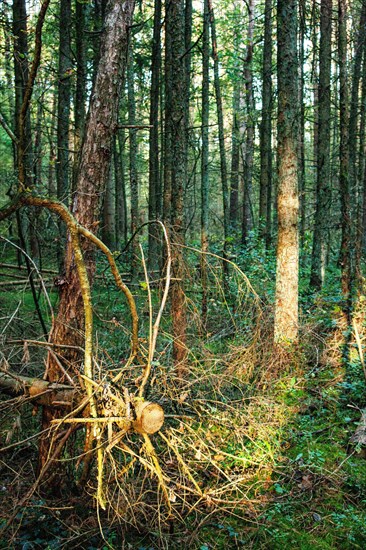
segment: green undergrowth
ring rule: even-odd
[[[14,548],[30,549],[47,548],[120,549],[152,550],[169,549],[221,550],[240,548],[289,549],[361,549],[366,547],[366,466],[365,451],[349,444],[365,404],[365,383],[357,346],[350,343],[347,363],[341,358],[346,334],[341,325],[342,297],[332,288],[326,288],[320,298],[302,294],[302,347],[281,354],[270,346],[272,284],[263,295],[260,330],[253,336],[256,327],[255,302],[253,296],[242,288],[239,305],[226,299],[220,288],[212,289],[209,299],[209,329],[202,335],[199,323],[191,321],[189,332],[191,378],[186,389],[173,388],[171,320],[168,306],[162,322],[148,398],[162,403],[167,416],[163,431],[173,442],[204,496],[195,500],[184,487],[193,488],[174,454],[156,434],[152,439],[172,494],[173,517],[161,521],[156,515],[156,495],[162,501],[156,481],[140,466],[132,467],[127,481],[132,485],[141,477],[146,485],[148,513],[139,515],[146,504],[143,498],[131,503],[134,515],[114,521],[111,513],[97,515],[94,505],[85,496],[75,495],[67,501],[50,502],[35,494],[19,512],[18,527],[14,535]],[[99,278],[93,292],[97,353],[101,369],[119,369],[128,358],[130,316],[123,296],[115,290],[114,284],[103,263],[97,272]],[[142,278],[131,287],[137,301],[140,320],[140,344],[146,352],[149,315],[146,286]],[[34,324],[31,293],[23,292],[21,299],[21,315],[31,328]],[[17,292],[5,294],[4,310],[17,307]],[[264,268],[258,255],[253,265],[251,274],[262,278]],[[27,456],[30,479],[37,451],[34,443]],[[9,473],[3,484],[15,492],[20,489]],[[152,297],[155,316],[159,306],[159,292],[153,287]],[[228,292],[233,297],[242,283],[230,281]],[[265,267],[266,280],[273,276],[273,257]],[[23,467],[23,449],[15,458],[17,468]],[[194,304],[190,310],[190,319],[199,319]],[[215,502],[206,497],[215,492],[222,498]],[[138,449],[138,437],[128,443]],[[128,489],[121,476],[121,492]],[[253,255],[241,259],[248,263],[253,260]],[[133,379],[129,388],[136,389]],[[193,279],[191,289],[197,290]]]

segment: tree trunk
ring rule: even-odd
[[[305,84],[305,71],[304,67],[305,61],[305,47],[306,25],[306,0],[300,0],[299,5],[299,17],[300,21],[299,38],[299,101],[300,109],[299,132],[299,144],[298,159],[299,165],[298,170],[298,174],[300,221],[299,222],[300,252],[304,250],[306,215],[305,162],[305,100],[304,96]],[[303,259],[305,256],[304,252]]]
[[[115,206],[116,202],[115,193],[115,189],[114,162],[112,167],[111,167],[104,195],[103,208],[102,231],[102,239],[105,244],[112,250],[114,250],[116,246],[116,238],[115,223],[116,219]]]
[[[223,110],[221,89],[219,69],[219,61],[215,20],[214,13],[212,4],[212,0],[208,0],[208,4],[210,16],[210,20],[212,47],[212,54],[214,65],[214,84],[216,100],[219,140],[220,162],[222,191],[223,209],[223,224],[224,234],[223,257],[226,258],[227,254],[228,241],[230,226],[229,192],[227,170],[224,127]],[[223,262],[224,274],[228,276],[228,265],[226,261]]]
[[[340,116],[339,122],[340,126],[340,169],[339,178],[341,207],[342,233],[340,251],[340,258],[342,291],[346,298],[350,298],[351,286],[351,225],[350,202],[349,163],[349,104],[348,85],[347,62],[347,5],[346,0],[338,0],[338,34],[339,78]],[[350,311],[348,305],[346,313],[349,321]]]
[[[116,203],[115,207],[116,215],[116,239],[117,249],[120,249],[127,244],[127,208],[125,182],[124,161],[124,153],[125,135],[124,130],[120,130],[115,137],[114,142],[114,163],[115,185],[115,191]]]
[[[278,230],[275,313],[274,338],[276,343],[295,342],[298,337],[298,213],[297,163],[298,117],[298,85],[297,42],[297,0],[278,0],[277,7],[277,25],[278,41],[277,64],[278,90]]]
[[[231,159],[230,188],[230,209],[229,213],[230,223],[230,228],[235,232],[238,227],[239,201],[239,177],[240,155],[240,91],[242,84],[241,78],[240,61],[236,56],[234,63],[233,99],[232,104],[233,111],[232,134]],[[234,37],[234,51],[238,51],[240,40],[240,31],[236,27]],[[235,4],[234,7],[234,14],[239,14],[240,12],[239,6]]]
[[[209,131],[208,127],[209,123],[209,57],[210,53],[209,18],[208,0],[204,0],[203,26],[202,49],[202,131],[201,129],[202,141],[201,170],[201,248],[202,252],[201,261],[202,306],[202,324],[205,331],[207,322],[207,311],[208,287],[207,260],[206,254],[208,250],[209,198]]]
[[[86,98],[87,86],[86,63],[86,35],[85,31],[86,7],[85,3],[75,0],[75,41],[76,73],[75,105],[74,112],[75,121],[74,142],[73,184],[73,192],[75,188],[77,173],[77,168],[79,160],[79,156],[82,142],[86,115]]]
[[[71,90],[71,73],[72,69],[71,50],[71,0],[61,0],[60,4],[59,41],[58,91],[57,138],[57,160],[56,167],[58,199],[68,206],[69,200],[69,130],[70,112]]]
[[[149,122],[151,126],[149,137],[149,209],[149,220],[159,219],[161,215],[161,193],[160,178],[159,155],[159,109],[160,87],[161,49],[161,13],[162,9],[161,0],[155,0],[152,52],[151,67],[150,109],[150,117]],[[157,224],[153,224],[149,227],[148,256],[148,262],[150,269],[157,270],[159,266],[160,249],[159,228]]]
[[[86,129],[80,157],[76,190],[73,199],[73,213],[79,223],[91,231],[96,232],[99,223],[100,203],[108,178],[112,153],[113,139],[117,125],[118,102],[127,55],[128,31],[131,23],[135,0],[129,0],[123,3],[118,0],[109,0],[107,9],[104,33],[101,40],[100,62],[92,91]],[[80,284],[75,266],[73,251],[69,239],[67,245],[64,269],[64,284],[60,286],[60,301],[58,314],[53,327],[52,340],[57,344],[83,345],[84,313]],[[82,245],[89,278],[92,283],[94,271],[94,257],[90,242],[83,241]],[[57,364],[50,360],[48,372],[48,381],[62,381],[63,376]],[[46,439],[42,439],[40,450],[41,467],[47,459],[50,444]],[[77,372],[81,358],[70,351],[66,356],[73,368]],[[53,417],[53,412],[45,407],[43,419],[43,428],[48,427]],[[87,327],[92,331],[92,326]]]
[[[171,113],[172,105],[172,68],[174,62],[172,58],[172,32],[171,27],[172,19],[169,15],[172,5],[170,0],[165,0],[165,56],[164,79],[164,88],[165,95],[164,114],[165,118],[164,125],[163,154],[163,159],[162,166],[164,167],[163,180],[163,219],[166,224],[170,225],[171,215],[172,185],[172,117]]]
[[[319,77],[318,100],[318,122],[317,169],[317,183],[315,221],[313,241],[312,258],[310,285],[313,289],[320,290],[324,283],[327,256],[330,206],[331,202],[330,171],[331,105],[330,81],[331,69],[332,10],[332,0],[322,0],[321,5],[320,36]]]
[[[170,119],[168,123],[171,133],[172,176],[171,195],[171,220],[174,243],[172,274],[173,280],[171,294],[173,329],[173,354],[176,371],[179,377],[183,378],[186,372],[186,360],[187,356],[186,339],[186,329],[187,325],[185,296],[184,291],[184,263],[182,246],[184,242],[184,192],[186,180],[186,125],[187,116],[185,112],[186,105],[187,81],[185,73],[185,61],[183,56],[185,49],[184,22],[184,0],[172,0],[166,16],[169,20],[168,29],[171,34],[169,38],[171,46],[171,94],[170,111],[166,114]]]
[[[260,193],[259,218],[262,224],[261,236],[264,237],[267,250],[271,242],[271,223],[272,181],[272,75],[272,0],[266,0],[265,5],[264,42],[263,51],[262,94],[262,118],[260,128]]]
[[[253,219],[251,199],[252,191],[253,166],[254,144],[254,108],[252,64],[253,56],[253,37],[255,17],[255,0],[250,0],[248,4],[248,14],[249,18],[247,40],[247,51],[244,66],[245,92],[246,116],[247,120],[246,127],[246,140],[243,161],[243,175],[244,185],[243,208],[242,239],[244,245],[247,241],[249,234],[253,227]]]
[[[358,199],[357,158],[357,153],[358,149],[357,144],[359,140],[358,126],[360,110],[359,99],[359,88],[361,75],[362,61],[366,36],[365,28],[366,24],[366,1],[363,1],[362,4],[355,49],[353,56],[353,68],[352,75],[351,98],[349,112],[349,172],[350,182],[353,189],[355,198]],[[357,199],[353,206],[353,218],[356,219],[357,203]]]
[[[134,235],[139,226],[139,186],[137,164],[138,146],[136,129],[132,128],[129,131],[129,163],[130,181],[131,203],[131,235]],[[129,60],[127,70],[128,102],[128,118],[130,126],[134,126],[136,122],[135,88],[135,78],[132,54],[130,50]],[[139,235],[136,233],[131,244],[131,273],[132,281],[136,281],[138,275],[139,255]]]

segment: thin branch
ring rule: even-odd
[[[92,241],[106,256],[108,261],[117,286],[126,296],[130,309],[132,320],[132,349],[131,354],[133,358],[137,355],[138,347],[138,315],[135,301],[131,292],[127,286],[124,283],[118,270],[114,257],[109,249],[99,238],[82,226],[78,227],[80,233],[85,237]]]
[[[14,143],[18,144],[18,139],[9,126],[6,121],[4,117],[0,111],[0,124],[11,139]]]
[[[139,390],[139,397],[143,397],[143,392],[151,371],[151,365],[155,351],[156,343],[161,319],[168,296],[171,279],[171,266],[172,262],[170,242],[165,226],[161,221],[158,220],[150,223],[156,223],[161,226],[165,239],[167,251],[167,264],[166,271],[165,286],[160,308],[153,327],[149,347],[148,361]]]
[[[153,127],[153,125],[145,124],[147,125],[131,125],[126,124],[122,125],[118,125],[117,128],[118,129],[148,129]]]
[[[51,0],[44,0],[41,6],[38,17],[35,34],[35,40],[34,55],[29,75],[28,81],[26,85],[22,104],[19,116],[19,129],[18,152],[18,176],[20,189],[24,190],[25,186],[25,173],[24,158],[26,146],[25,139],[25,121],[33,91],[34,84],[41,58],[42,42],[42,30],[46,14],[50,1]]]

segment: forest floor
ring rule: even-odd
[[[0,548],[41,549],[81,548],[87,550],[123,548],[141,550],[190,548],[200,550],[239,548],[298,549],[362,549],[366,547],[366,449],[349,444],[365,405],[365,382],[357,345],[351,343],[346,361],[340,300],[328,297],[317,301],[315,314],[303,330],[301,348],[290,349],[284,354],[270,348],[265,326],[269,321],[262,317],[262,328],[253,339],[247,323],[243,322],[238,331],[227,330],[229,315],[220,326],[218,316],[225,304],[220,296],[213,297],[213,307],[217,307],[213,330],[204,345],[192,344],[190,383],[173,391],[174,381],[172,371],[161,365],[169,361],[170,341],[164,325],[155,371],[155,385],[151,390],[152,396],[160,396],[168,417],[162,433],[170,440],[167,448],[157,434],[152,439],[170,491],[173,512],[169,514],[159,498],[155,503],[162,511],[157,514],[152,512],[155,495],[147,504],[137,492],[133,515],[116,514],[97,510],[92,497],[71,492],[47,497],[37,491],[23,501],[36,478],[37,440],[33,439],[0,454],[0,528],[14,515],[11,525],[0,541]],[[119,321],[126,314],[110,287],[96,291],[94,308],[97,320],[98,346],[118,355],[119,364],[126,359],[119,350],[128,340],[128,334],[117,339],[115,331],[121,329]],[[20,410],[16,402],[0,401],[2,447],[21,441],[39,431],[40,412],[24,404]],[[28,339],[36,319],[29,291],[23,292],[17,316],[26,324]],[[158,484],[136,467],[119,487],[122,492],[143,475],[146,494],[159,493]],[[38,360],[26,347],[13,345],[14,352],[9,358],[24,369]],[[2,316],[14,311],[19,303],[19,293],[8,291],[1,307]],[[147,328],[144,289],[135,290],[140,302],[142,333]],[[197,496],[185,491],[191,480],[197,488]],[[128,444],[135,449],[142,445],[131,437]],[[23,331],[13,329],[12,341]],[[239,307],[234,314],[242,315]]]

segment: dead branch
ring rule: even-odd
[[[61,408],[72,408],[79,399],[81,395],[78,390],[71,386],[50,382],[33,377],[29,377],[8,372],[0,372],[0,391],[15,396],[22,395],[27,398],[31,398],[36,403],[45,406]]]

